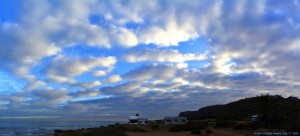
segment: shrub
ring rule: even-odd
[[[133,127],[131,128],[127,131],[136,132],[147,132],[142,128],[137,127]]]
[[[253,125],[247,124],[237,124],[237,125],[233,127],[233,129],[238,130],[252,130],[254,128]]]
[[[228,128],[230,126],[228,122],[224,121],[220,122],[217,122],[215,126],[213,127],[216,128]]]
[[[196,130],[192,130],[191,133],[192,134],[201,134],[201,131],[197,129]]]
[[[206,129],[205,133],[213,133],[210,129]]]
[[[170,133],[171,132],[180,132],[185,130],[185,129],[184,125],[175,125],[169,128]]]
[[[125,125],[120,125],[115,127],[118,128],[124,131],[137,132],[146,132],[146,129],[145,131],[142,127],[141,129],[138,125],[129,125],[123,126]]]
[[[197,130],[197,129],[200,130],[204,130],[207,126],[208,128],[208,123],[206,122],[196,121],[192,121],[185,124],[185,129],[186,131]]]
[[[63,132],[63,130],[55,129],[54,132],[56,133]]]
[[[120,129],[121,128],[111,127],[107,127],[103,128],[93,129],[88,132],[85,134],[83,135],[88,136],[127,136],[127,135],[124,130]]]
[[[151,129],[154,130],[159,130],[160,128],[160,126],[158,125],[151,125]]]

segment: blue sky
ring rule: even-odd
[[[180,111],[195,110],[203,106],[225,103],[244,98],[267,93],[276,95],[300,97],[300,44],[300,6],[298,1],[250,0],[225,1],[219,0],[165,1],[155,0],[147,1],[125,0],[108,1],[96,0],[77,0],[71,1],[49,0],[0,0],[0,119],[20,119],[24,118],[41,119],[90,120],[126,120],[127,116],[137,113],[149,118],[161,118],[165,116],[176,116]]]

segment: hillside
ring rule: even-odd
[[[209,106],[201,108],[197,111],[188,111],[182,112],[178,115],[181,116],[186,117],[190,120],[205,119],[220,119],[235,120],[250,119],[252,115],[259,114],[263,115],[270,121],[280,121],[285,120],[285,122],[289,120],[296,122],[300,122],[300,99],[293,97],[284,98],[278,95],[273,96],[269,95],[262,95],[255,97],[247,98],[243,99],[223,105],[217,105]]]

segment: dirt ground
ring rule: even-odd
[[[191,135],[190,132],[170,132],[164,131],[166,132],[159,131],[161,132],[155,131],[157,132],[145,132],[141,133],[137,132],[125,132],[129,135],[127,136],[189,136]]]
[[[125,132],[129,135],[127,136],[197,136],[197,134],[191,134],[191,132],[190,131],[182,132],[177,132],[159,131],[150,131],[146,132]],[[211,128],[209,129],[213,132],[211,133],[205,133],[205,132],[203,129],[201,136],[252,136],[253,134],[252,132],[248,131],[235,131],[231,129],[219,129]],[[199,133],[198,135],[200,135]]]

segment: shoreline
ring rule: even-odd
[[[55,135],[55,130],[60,130],[65,131],[72,130],[76,130],[84,128],[92,128],[100,126],[105,126],[112,125],[118,123],[115,121],[104,121],[106,122],[100,121],[35,121],[37,120],[31,121],[25,120],[10,121],[6,120],[5,122],[1,122],[4,124],[0,124],[0,135],[9,135],[7,136],[14,135],[23,135],[28,136],[45,135],[50,136]],[[124,121],[122,122],[118,122],[121,123],[125,123]]]

